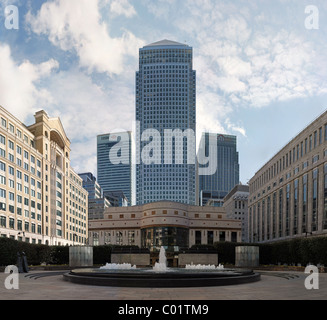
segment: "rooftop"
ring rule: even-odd
[[[188,45],[173,41],[165,39],[148,45],[146,46],[145,47],[145,48],[148,47],[166,46],[179,46],[188,47]]]

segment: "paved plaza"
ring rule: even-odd
[[[307,290],[304,285],[307,275],[299,272],[261,272],[261,281],[253,283],[233,286],[192,288],[125,288],[105,287],[87,286],[70,283],[63,280],[63,276],[57,272],[38,272],[34,271],[27,274],[19,274],[19,289],[15,290],[9,290],[5,288],[5,281],[8,274],[0,273],[0,300],[117,300],[121,301],[136,300],[168,300],[173,301],[184,300],[201,300],[205,301],[214,300],[327,300],[327,274],[323,273],[319,274],[319,290]]]

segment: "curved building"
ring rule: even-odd
[[[241,242],[241,222],[237,220],[227,218],[224,208],[207,206],[203,207],[197,206],[193,206],[175,202],[167,201],[161,201],[142,205],[130,207],[111,207],[106,209],[104,219],[89,221],[89,238],[90,244],[97,245],[111,244],[124,245],[134,245],[152,250],[158,249],[162,246],[170,248],[187,248],[197,244],[212,244],[219,241]]]

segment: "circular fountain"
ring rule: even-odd
[[[185,269],[177,268],[167,268],[167,261],[165,253],[165,249],[161,247],[159,258],[159,262],[151,269],[138,269],[134,266],[126,264],[122,265],[109,264],[98,269],[76,269],[64,275],[65,280],[74,283],[89,285],[119,287],[138,287],[161,288],[186,287],[199,287],[220,286],[233,285],[260,281],[260,275],[251,270],[237,269],[225,269],[223,265],[215,266],[193,265],[187,265]]]

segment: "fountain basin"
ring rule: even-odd
[[[220,286],[235,285],[260,281],[260,274],[255,273],[251,270],[240,269],[208,270],[192,270],[168,268],[164,271],[156,271],[152,269],[116,270],[92,269],[77,269],[65,274],[64,275],[64,280],[80,284],[98,286],[123,287],[173,288],[176,287],[205,287]]]

